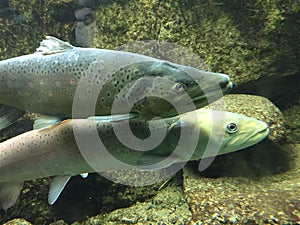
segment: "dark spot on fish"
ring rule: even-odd
[[[105,94],[109,97],[110,96],[110,92],[108,92]]]

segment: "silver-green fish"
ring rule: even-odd
[[[231,90],[232,86],[229,76],[218,73],[206,72],[198,69],[169,62],[138,54],[128,52],[91,48],[84,48],[76,47],[53,37],[47,36],[35,53],[0,61],[0,129],[7,126],[22,115],[22,111],[26,111],[64,118],[86,118],[93,115],[110,115],[113,110],[113,114],[128,114],[129,112],[139,114],[141,118],[151,118],[156,116],[167,117],[173,116],[202,107],[215,100]],[[178,105],[180,109],[176,111],[173,105]],[[117,105],[112,111],[113,103]]]
[[[111,122],[98,122],[96,118],[66,120],[59,124],[44,129],[30,131],[0,143],[0,205],[2,209],[6,209],[13,205],[18,197],[23,181],[52,176],[56,176],[51,183],[48,200],[50,204],[54,203],[70,178],[72,176],[94,172],[116,171],[136,167],[143,170],[159,170],[183,162],[230,153],[258,143],[268,135],[269,131],[267,124],[261,121],[241,115],[233,113],[202,109],[186,113],[179,116],[162,120],[146,121],[125,118],[121,116],[111,117]],[[149,136],[158,134],[162,131],[165,132],[165,138],[160,142],[150,142],[155,145],[149,151],[133,150],[141,147],[147,147],[147,144],[139,144],[136,140],[135,147],[126,147],[116,136],[116,128],[129,134],[126,127],[129,123],[135,137],[145,141]],[[217,147],[216,151],[206,151],[209,143]],[[221,114],[226,117],[211,117],[212,113]],[[180,143],[182,135],[187,139]],[[178,151],[175,147],[184,146]],[[185,128],[186,134],[180,134]],[[99,136],[102,142],[99,146]],[[218,139],[218,134],[223,134]],[[194,132],[200,129],[200,133]],[[196,146],[191,145],[194,141]]]

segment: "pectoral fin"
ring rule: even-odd
[[[52,126],[58,124],[62,121],[62,118],[54,116],[39,115],[35,121],[34,120],[33,129],[36,130],[41,130]]]
[[[92,121],[99,122],[114,122],[118,121],[127,120],[132,118],[137,117],[137,115],[132,113],[130,114],[113,115],[107,116],[96,116],[88,117],[87,119]]]
[[[2,209],[6,210],[13,205],[16,201],[20,193],[22,188],[23,182],[9,182],[5,183],[0,183],[0,209]]]
[[[71,176],[58,176],[54,178],[53,179],[50,185],[50,188],[48,196],[48,203],[51,205],[55,203],[55,202],[58,198],[64,188],[69,180],[70,180]]]
[[[83,173],[79,175],[83,178],[87,178],[88,177],[88,173]]]
[[[5,128],[12,124],[13,123],[18,119],[24,115],[25,113],[25,112],[15,108],[0,104],[0,130]]]

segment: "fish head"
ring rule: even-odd
[[[197,109],[201,108],[209,104],[222,97],[231,91],[233,87],[233,83],[231,81],[229,76],[225,74],[206,71],[201,70],[193,67],[178,65],[178,69],[185,72],[186,77],[182,76],[182,79],[187,79],[186,76],[190,77],[192,81],[188,80],[188,82],[182,81],[186,87],[185,91],[187,92],[193,101]]]
[[[265,122],[236,113],[204,109],[200,109],[188,113],[182,114],[179,121],[175,121],[175,125],[170,127],[168,135],[172,138],[168,141],[174,150],[178,142],[174,140],[179,139],[179,135],[183,136],[187,141],[183,142],[183,147],[179,154],[181,159],[186,159],[186,155],[190,156],[189,160],[196,160],[208,157],[213,157],[237,151],[249,147],[258,143],[268,136],[269,130],[268,126]],[[182,133],[184,127],[186,134]],[[181,128],[181,133],[177,130]],[[192,146],[191,143],[195,143]]]
[[[220,98],[232,89],[232,83],[228,75],[202,71],[191,67],[183,66],[164,61],[155,61],[151,62],[140,62],[139,68],[144,64],[149,67],[145,68],[143,74],[141,69],[140,74],[133,82],[123,95],[128,99],[136,101],[130,112],[137,112],[145,118],[151,118],[157,116],[164,118],[174,116],[200,108]]]
[[[268,125],[264,122],[256,119],[239,114],[226,112],[226,119],[224,125],[223,123],[224,136],[220,150],[219,155],[228,153],[232,152],[249,147],[258,143],[267,137],[269,133],[269,129]]]

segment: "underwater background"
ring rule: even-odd
[[[201,173],[197,169],[197,162],[190,162],[173,178],[167,182],[145,187],[131,187],[111,182],[96,174],[91,174],[85,179],[73,177],[57,202],[52,207],[47,204],[48,187],[50,179],[42,179],[25,183],[20,197],[15,205],[6,211],[0,211],[0,223],[17,224],[150,224],[300,224],[300,69],[300,0],[217,0],[174,0],[170,1],[146,0],[33,0],[0,0],[0,60],[33,53],[46,35],[51,35],[77,46],[113,49],[131,42],[147,40],[166,41],[183,47],[197,54],[203,61],[190,66],[202,67],[204,62],[208,70],[229,74],[235,86],[232,92],[224,97],[228,111],[240,113],[260,119],[268,123],[271,131],[268,138],[257,145],[239,152],[217,157],[210,167]],[[0,132],[0,141],[32,129],[32,114],[26,114],[18,123]],[[158,54],[162,56],[170,54],[179,63],[189,65],[192,60],[180,57],[183,53],[175,49],[167,51],[160,50],[158,45]],[[146,51],[144,47],[139,53],[151,56],[153,49]]]

